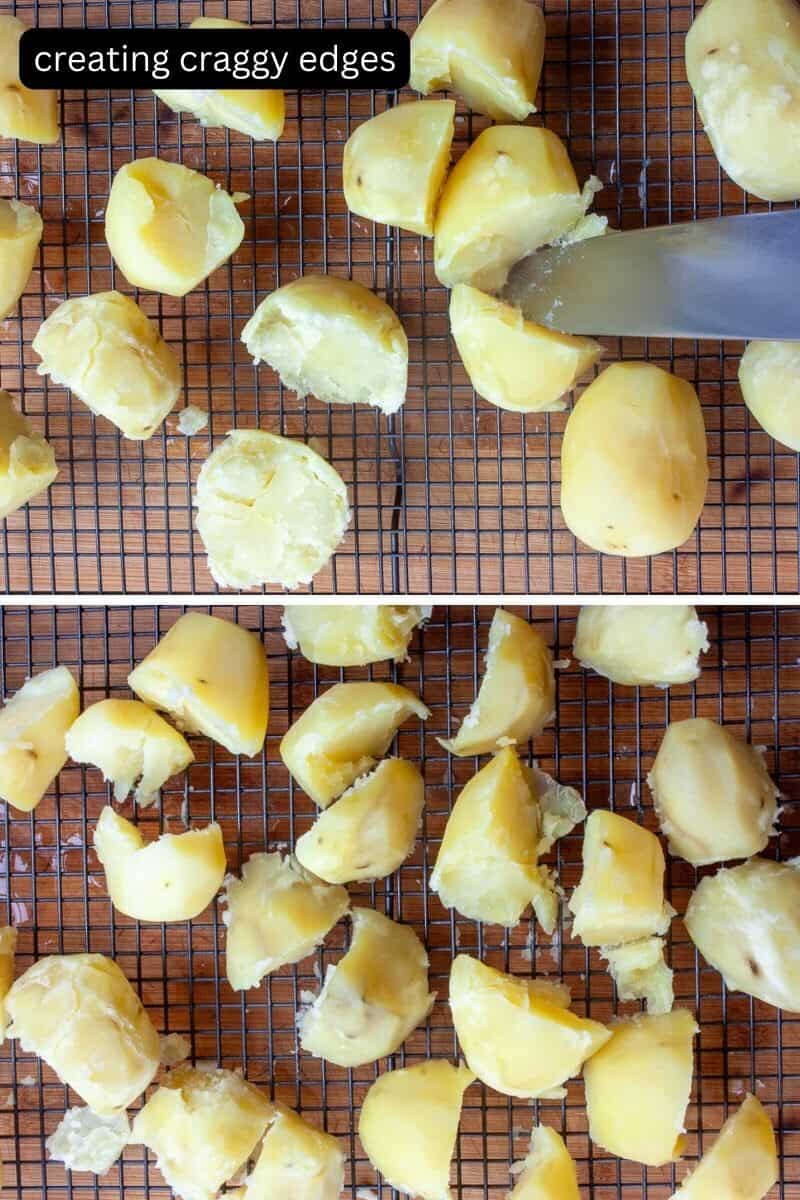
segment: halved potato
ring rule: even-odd
[[[126,1111],[100,1117],[88,1107],[73,1107],[68,1109],[55,1131],[47,1139],[45,1144],[50,1159],[62,1162],[68,1171],[90,1172],[99,1175],[105,1174],[121,1156],[130,1139],[131,1127]]]
[[[619,1000],[645,999],[648,1013],[657,1014],[671,1012],[674,1003],[673,972],[668,966],[664,957],[664,938],[653,936],[616,946],[602,947],[601,954],[608,962],[608,971],[615,983]]]
[[[739,366],[739,380],[744,402],[756,420],[770,436],[795,451],[800,452],[800,342],[752,341],[747,346]]]
[[[19,74],[19,41],[27,26],[16,16],[7,13],[0,16],[0,137],[14,138],[40,144],[56,143],[60,137],[57,91],[48,89],[32,90],[21,86]]]
[[[0,198],[0,321],[14,310],[29,280],[43,232],[43,222],[38,212],[31,206],[16,200]]]
[[[522,1164],[520,1176],[509,1196],[509,1200],[580,1200],[576,1167],[561,1136],[549,1126],[539,1125],[532,1130],[529,1152]]]
[[[285,605],[283,612],[284,639],[291,650],[299,649],[305,658],[316,664],[345,667],[366,665],[387,660],[398,662],[406,659],[409,645],[414,629],[430,617],[431,609],[426,607],[376,604],[372,605]]]
[[[663,688],[696,680],[701,672],[699,656],[709,649],[707,625],[700,620],[693,606],[671,605],[590,605],[581,607],[577,620],[573,651],[580,663],[615,683],[633,686],[654,686]]]
[[[188,612],[181,616],[128,677],[128,685],[146,704],[169,713],[179,728],[190,733],[201,733],[222,745],[233,754],[257,755],[263,746],[269,714],[269,683],[267,661],[263,644],[257,636],[233,622],[198,612]]]
[[[15,953],[17,940],[17,929],[12,926],[0,927],[0,1045],[4,1039],[8,1021],[5,1004],[5,1000],[14,980]]]
[[[42,435],[34,429],[25,415],[16,407],[10,393],[0,389],[0,519],[3,519],[42,492],[54,481],[58,474],[54,451]]]
[[[344,1187],[344,1155],[341,1144],[336,1138],[315,1128],[281,1102],[273,1104],[272,1116],[253,1171],[248,1176],[238,1200],[339,1200]]]
[[[68,755],[64,745],[66,732],[79,714],[80,701],[77,684],[67,667],[58,667],[32,676],[0,710],[0,797],[19,810],[29,812],[36,807],[67,760]]]
[[[779,1179],[779,1168],[774,1130],[767,1112],[755,1096],[748,1094],[740,1107],[727,1119],[717,1138],[706,1152],[695,1169],[674,1194],[673,1200],[721,1200],[724,1196],[734,1200],[761,1200]]]

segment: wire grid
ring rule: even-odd
[[[45,149],[8,141],[0,144],[0,193],[35,203],[45,218],[43,257],[17,314],[0,327],[0,382],[17,394],[54,446],[62,473],[47,494],[7,519],[0,537],[0,588],[10,592],[198,593],[216,591],[192,518],[192,487],[203,460],[231,427],[257,425],[310,441],[330,459],[350,486],[354,524],[334,559],[313,583],[319,592],[534,592],[795,593],[798,588],[799,459],[759,429],[742,404],[735,378],[742,344],[607,338],[608,360],[648,358],[698,385],[709,435],[711,484],[699,529],[682,549],[648,561],[603,557],[576,543],[558,511],[561,440],[567,414],[520,416],[477,400],[448,335],[447,293],[433,275],[431,242],[348,215],[341,191],[341,156],[349,130],[396,98],[387,94],[289,92],[286,131],[276,147],[175,117],[148,92],[66,92],[63,142]],[[190,440],[177,433],[175,416],[146,444],[120,438],[112,425],[36,374],[31,342],[41,321],[64,297],[128,285],[113,265],[103,235],[103,214],[113,174],[124,162],[153,153],[207,172],[226,188],[248,192],[245,240],[233,260],[182,300],[146,293],[137,297],[185,364],[185,399],[210,411],[209,428]],[[596,206],[620,229],[760,208],[723,176],[696,120],[683,64],[683,40],[695,7],[689,0],[545,0],[548,40],[540,102],[544,121],[566,139],[580,179],[595,171],[607,185]],[[355,276],[396,307],[410,336],[410,383],[407,404],[390,422],[366,409],[334,409],[285,391],[267,366],[255,369],[238,335],[262,296],[305,270]],[[228,0],[209,0],[205,12],[277,25],[397,25],[411,32],[428,0]],[[199,0],[0,0],[0,8],[42,25],[185,26],[200,10]],[[485,123],[459,108],[454,152],[457,157]]]
[[[455,729],[474,694],[492,611],[438,607],[429,625],[415,637],[408,664],[343,672],[315,668],[283,645],[276,608],[214,609],[258,631],[266,645],[271,673],[272,708],[265,754],[256,760],[236,759],[202,738],[191,739],[197,760],[186,775],[167,784],[160,808],[141,814],[148,834],[219,820],[231,870],[252,852],[289,846],[313,821],[315,806],[293,785],[277,754],[280,736],[319,691],[341,678],[394,678],[419,691],[433,712],[424,729],[412,721],[400,733],[394,751],[419,764],[427,783],[423,832],[409,861],[386,881],[350,888],[354,904],[368,904],[415,927],[429,949],[431,985],[440,995],[429,1021],[384,1067],[458,1053],[446,999],[450,961],[462,949],[515,973],[560,976],[571,986],[576,1010],[605,1022],[616,1010],[611,982],[597,951],[586,952],[562,924],[551,940],[526,918],[512,931],[476,924],[444,909],[426,885],[453,798],[475,769],[475,761],[453,759],[435,741]],[[143,926],[112,911],[91,842],[92,828],[109,795],[96,770],[68,765],[32,816],[3,813],[5,913],[19,928],[18,973],[42,954],[91,950],[113,955],[137,988],[159,1029],[189,1036],[197,1059],[245,1069],[247,1077],[342,1139],[350,1163],[345,1194],[356,1199],[360,1187],[382,1190],[356,1138],[357,1111],[377,1067],[344,1071],[299,1052],[294,1030],[295,1009],[346,945],[346,921],[336,927],[319,953],[247,993],[233,993],[224,976],[224,926],[214,905],[191,924]],[[797,853],[800,785],[800,610],[724,610],[707,613],[711,644],[699,682],[665,692],[614,687],[573,663],[558,672],[558,718],[533,747],[542,768],[584,791],[590,806],[608,806],[655,827],[645,778],[667,721],[696,713],[718,719],[767,748],[767,761],[786,797],[777,849],[783,858]],[[800,1021],[739,994],[727,994],[717,973],[699,961],[678,917],[669,936],[677,1003],[696,1012],[699,1021],[687,1162],[706,1149],[728,1112],[751,1090],[766,1104],[779,1132],[783,1186],[773,1196],[800,1198]],[[586,1197],[667,1197],[686,1165],[655,1170],[614,1159],[588,1142],[581,1080],[572,1080],[565,1100],[530,1105],[473,1084],[466,1096],[452,1178],[458,1200],[501,1199],[510,1187],[509,1165],[524,1155],[532,1122],[538,1118],[565,1133]],[[0,1149],[6,1170],[4,1196],[101,1200],[167,1197],[168,1189],[140,1146],[132,1146],[106,1176],[72,1175],[46,1159],[43,1141],[74,1102],[48,1068],[7,1042],[0,1052]],[[7,609],[1,609],[3,694],[13,693],[30,673],[64,662],[81,678],[84,703],[126,692],[126,675],[176,619],[179,609]],[[575,610],[536,610],[535,620],[561,659],[570,656]],[[579,880],[580,830],[560,843],[554,864],[567,891]],[[681,914],[697,876],[687,863],[668,859],[669,898]]]

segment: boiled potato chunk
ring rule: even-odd
[[[36,807],[67,760],[64,735],[78,715],[80,702],[77,684],[67,667],[57,667],[31,677],[0,711],[0,797],[19,810],[29,812]]]
[[[117,266],[133,286],[178,297],[185,295],[212,273],[236,251],[244,237],[244,226],[232,197],[204,175],[179,164],[148,157],[131,161],[119,169],[113,179],[106,210],[105,233],[110,252]]]
[[[627,362],[610,365],[583,393],[568,418],[562,448],[561,506],[564,520],[574,535],[596,551],[630,557],[658,554],[681,545],[693,532],[703,507],[708,479],[707,445],[702,410],[692,385],[652,364]]]
[[[321,993],[298,1021],[301,1047],[309,1053],[343,1067],[353,1067],[372,1062],[395,1052],[415,1028],[425,1020],[436,998],[428,987],[428,958],[425,948],[411,927],[397,923],[373,909],[356,908],[352,910],[353,933],[350,948],[338,963],[328,967]]]
[[[465,1067],[453,1067],[448,1061],[435,1059],[406,1068],[383,1073],[369,1089],[362,1104],[358,1130],[362,1145],[371,1163],[391,1187],[424,1200],[451,1200],[449,1185],[450,1162],[456,1145],[463,1094],[476,1077]]]
[[[109,419],[127,438],[145,440],[152,436],[175,405],[181,390],[182,372],[178,360],[162,338],[157,327],[130,297],[112,291],[65,301],[55,309],[40,327],[31,345],[42,360],[37,372],[50,376],[54,383],[69,388],[96,414]]]
[[[197,527],[206,550],[211,574],[220,585],[244,589],[273,583],[290,590],[308,582],[329,562],[350,521],[346,486],[337,471],[307,444],[256,429],[233,430],[202,466],[197,487]]]
[[[670,723],[665,733],[648,779],[663,834],[667,837],[670,852],[697,866],[739,858],[746,858],[763,850],[774,830],[779,792],[768,773],[761,750],[748,744],[715,722],[704,718],[691,718]]]
[[[144,1007],[120,968],[109,958],[99,954],[69,954],[41,958],[15,981],[6,998],[6,1011],[12,1022],[8,1035],[18,1039],[23,1050],[39,1055],[97,1114],[111,1115],[129,1106],[149,1085],[159,1066],[159,1037]]]
[[[51,144],[57,142],[60,136],[57,94],[55,90],[31,90],[21,85],[19,75],[19,41],[27,26],[16,16],[5,14],[0,16],[0,137],[14,138],[40,144]]]
[[[14,972],[15,954],[17,939],[17,930],[12,926],[0,927],[0,1043],[2,1043],[8,1023],[8,1016],[6,1012],[5,1000],[14,980]]]
[[[75,1107],[68,1109],[55,1131],[46,1141],[46,1148],[50,1159],[62,1162],[67,1170],[89,1172],[99,1175],[105,1174],[121,1156],[130,1139],[131,1129],[127,1114],[123,1111],[107,1116],[100,1116],[87,1107]]]
[[[455,1029],[468,1066],[482,1082],[506,1095],[529,1098],[545,1095],[579,1073],[585,1061],[605,1044],[611,1035],[608,1029],[597,1022],[578,1017],[556,998],[543,991],[538,982],[503,973],[466,954],[460,954],[453,960],[450,976],[450,1005]]]
[[[121,804],[132,790],[135,801],[142,806],[152,804],[157,798],[160,789],[169,777],[186,769],[195,757],[183,737],[148,706],[139,701],[108,699],[92,705],[82,713],[68,731],[65,744],[70,757],[76,762],[93,764],[102,771],[104,779],[114,782],[114,799]]]
[[[284,639],[291,650],[299,648],[305,658],[316,664],[335,666],[361,666],[388,660],[397,662],[406,660],[413,631],[430,616],[432,609],[418,606],[376,605],[315,605],[285,606],[283,612]]]
[[[494,752],[504,746],[523,743],[540,733],[555,716],[555,680],[552,655],[541,635],[526,621],[498,608],[495,612],[490,628],[485,671],[478,695],[455,737],[447,740],[438,739],[444,748],[460,757]]]
[[[223,918],[227,928],[226,969],[231,988],[240,990],[256,987],[264,976],[287,964],[298,962],[314,950],[349,907],[348,892],[342,887],[332,887],[313,877],[290,858],[284,858],[278,853],[256,853],[242,865],[241,879],[230,876],[225,880],[227,905]]]
[[[94,844],[97,855],[104,868],[109,895],[115,908],[127,916],[143,921],[167,922],[192,919],[206,908],[222,884],[226,866],[224,846],[220,827],[215,822],[200,830],[189,830],[180,834],[165,833],[146,846],[140,830],[107,805],[102,812],[94,832]]]
[[[183,1065],[169,1073],[134,1119],[131,1141],[143,1144],[155,1154],[158,1168],[170,1188],[183,1200],[213,1200],[222,1186],[250,1157],[269,1124],[273,1108],[264,1094],[235,1071],[222,1069],[204,1070]]]
[[[664,960],[664,938],[653,936],[613,947],[603,947],[602,956],[607,959],[609,972],[615,983],[619,1000],[645,999],[648,1013],[666,1013],[672,1010],[674,1000],[673,973]]]
[[[280,744],[280,754],[291,775],[320,808],[325,808],[359,778],[373,768],[378,760],[388,749],[398,728],[413,715],[424,721],[430,714],[423,702],[409,689],[396,684],[377,682],[346,682],[335,685],[319,696],[291,726]]]
[[[776,1007],[791,1012],[800,1012],[800,873],[795,866],[756,857],[732,869],[721,869],[715,875],[704,878],[691,896],[684,920],[691,939],[708,962],[719,971],[728,989],[741,991]]]
[[[169,713],[180,729],[192,733],[201,733],[222,745],[233,754],[257,755],[263,746],[269,714],[269,685],[267,661],[264,647],[256,635],[230,621],[197,612],[188,612],[179,618],[167,633],[128,677],[128,685],[146,704]]]
[[[53,450],[42,435],[38,433],[15,405],[10,394],[0,389],[0,519],[3,519],[42,492],[54,481],[58,473]]]
[[[43,224],[39,213],[32,207],[19,201],[0,198],[0,321],[14,310],[29,280],[43,232]]]
[[[522,121],[536,110],[535,102],[543,61],[545,38],[545,23],[541,8],[530,0],[435,0],[413,35],[411,44],[412,66],[410,86],[423,94],[449,88],[462,97],[470,110],[490,116],[497,121]]]
[[[281,1103],[273,1105],[272,1119],[262,1144],[255,1167],[248,1176],[239,1200],[339,1200],[344,1187],[344,1154],[339,1140],[307,1123],[295,1112]]]
[[[454,132],[455,103],[447,99],[399,104],[387,109],[359,126],[345,144],[343,163],[343,183],[345,200],[350,211],[378,223],[397,227],[426,236],[433,236],[435,211],[450,159],[450,150]]]
[[[579,377],[597,361],[603,352],[603,347],[592,339],[554,332],[525,319],[519,309],[465,284],[457,284],[452,291],[449,310],[451,332],[473,387],[478,394],[499,408],[520,412],[560,411],[566,408],[564,394],[572,388]]]
[[[693,681],[700,676],[699,656],[709,649],[707,624],[699,620],[695,607],[679,605],[588,605],[579,609],[573,651],[580,663],[615,683],[633,686],[655,686],[663,688]]]
[[[685,1141],[684,1130],[693,1074],[693,1038],[699,1029],[689,1011],[677,1009],[668,1014],[638,1016],[612,1024],[612,1037],[601,1050],[590,1059],[584,1069],[586,1100],[590,1137],[595,1144],[620,1157],[652,1166],[660,1166],[680,1158]]]
[[[800,452],[800,342],[781,342],[755,341],[749,343],[740,362],[739,381],[745,404],[761,427],[773,438],[795,451]]]
[[[800,161],[797,150],[800,139],[800,10],[794,0],[709,0],[702,7],[688,33],[685,44],[687,73],[707,135],[721,166],[738,185],[765,200],[782,201],[800,198]]]
[[[779,1179],[779,1168],[774,1130],[767,1112],[755,1096],[747,1095],[741,1106],[724,1124],[718,1136],[695,1169],[674,1194],[673,1200],[722,1200],[761,1200]]]
[[[401,408],[406,396],[408,361],[408,339],[396,313],[380,298],[357,281],[332,275],[306,275],[300,277],[270,294],[261,302],[240,336],[257,363],[265,360],[278,374],[283,384],[302,397],[310,393],[327,404],[363,404],[372,406],[389,415]]]
[[[560,1135],[548,1126],[540,1125],[532,1131],[529,1153],[521,1165],[522,1169],[518,1181],[509,1196],[509,1200],[580,1200],[576,1167]]]
[[[398,869],[413,850],[424,804],[424,781],[417,767],[400,759],[393,758],[381,762],[370,774],[363,776],[332,806],[322,812],[311,829],[297,840],[295,852],[298,860],[306,869],[327,882],[337,884],[382,878]]]

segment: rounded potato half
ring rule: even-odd
[[[0,18],[0,137],[13,138],[39,144],[52,144],[60,139],[60,131],[58,113],[58,99],[56,90],[31,90],[22,86],[19,75],[19,41],[27,27],[18,17],[4,13]]]
[[[762,428],[773,438],[795,451],[800,452],[800,342],[778,342],[762,341],[749,343],[740,362],[739,379],[742,394],[747,408]]]
[[[296,1112],[277,1101],[254,1168],[248,1176],[242,1193],[233,1193],[238,1200],[339,1200],[343,1190],[345,1158],[340,1141],[303,1120]]]
[[[0,321],[8,316],[15,308],[29,280],[43,233],[43,222],[38,212],[31,206],[18,201],[0,198]]]
[[[700,676],[699,655],[709,649],[707,624],[699,620],[695,607],[679,605],[590,605],[581,607],[577,620],[573,651],[580,663],[615,683],[632,686],[655,686],[663,688],[693,681]]]
[[[755,1096],[747,1095],[741,1106],[726,1120],[718,1136],[695,1169],[674,1194],[672,1200],[715,1200],[728,1196],[741,1200],[761,1200],[779,1179],[779,1167],[774,1129],[765,1108]]]
[[[0,797],[15,808],[28,813],[35,808],[66,762],[68,755],[65,745],[66,733],[79,714],[80,699],[77,684],[68,668],[61,666],[34,675],[7,701],[0,711]]]
[[[580,1200],[576,1166],[561,1136],[554,1129],[540,1124],[532,1130],[529,1152],[522,1164],[522,1170],[512,1191],[509,1195],[509,1200]]]
[[[8,392],[0,390],[0,519],[3,519],[48,488],[58,475],[54,451],[45,438],[34,429],[27,418],[16,406],[12,397]]]
[[[361,666],[384,661],[404,661],[407,657],[408,648],[414,629],[430,617],[431,609],[417,606],[375,605],[316,605],[285,606],[283,612],[284,639],[291,650],[299,648],[304,657],[313,663],[332,666]]]

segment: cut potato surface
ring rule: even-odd
[[[77,684],[67,667],[57,667],[33,676],[6,703],[0,711],[0,797],[19,810],[29,812],[36,807],[67,760],[64,735],[78,715],[80,702]]]
[[[50,1159],[62,1162],[67,1170],[89,1172],[99,1175],[105,1174],[120,1157],[129,1141],[131,1131],[129,1119],[124,1111],[108,1116],[100,1116],[87,1107],[73,1107],[68,1110],[54,1132],[46,1141],[46,1148]]]
[[[281,1103],[276,1104],[253,1171],[248,1175],[242,1192],[237,1194],[240,1200],[339,1200],[344,1186],[344,1155],[341,1144],[337,1139],[307,1123],[295,1112]]]
[[[576,1168],[563,1140],[557,1132],[548,1126],[540,1125],[532,1130],[529,1152],[521,1165],[522,1169],[518,1180],[509,1196],[509,1200],[580,1200]]]
[[[5,1000],[14,980],[15,955],[17,940],[17,930],[12,926],[2,926],[0,930],[0,1045],[4,1038],[9,1019],[6,1011]]]
[[[8,316],[15,308],[29,280],[43,233],[43,222],[38,212],[29,205],[12,199],[0,198],[0,321]]]
[[[768,1114],[756,1097],[748,1095],[737,1111],[728,1118],[718,1136],[695,1169],[673,1195],[674,1200],[761,1200],[779,1179],[779,1168],[774,1130]]]
[[[739,381],[745,404],[756,420],[770,436],[795,451],[800,452],[800,342],[778,342],[761,341],[749,343],[740,362]]]
[[[285,606],[283,612],[284,639],[291,650],[299,649],[305,658],[314,663],[339,667],[360,666],[383,661],[404,661],[408,655],[408,647],[414,630],[431,615],[431,608],[412,606],[380,605],[315,605]]]
[[[673,972],[664,960],[664,938],[653,936],[613,947],[609,946],[601,948],[601,955],[607,959],[609,972],[616,986],[619,1000],[645,999],[648,1013],[658,1014],[671,1012],[674,1003]]]
[[[27,27],[18,17],[4,13],[0,18],[0,137],[13,138],[39,144],[52,144],[60,139],[57,92],[53,90],[31,90],[21,85],[19,73],[19,40]]]
[[[10,394],[0,389],[0,519],[3,519],[42,492],[54,481],[58,474],[54,451],[42,435],[38,433],[15,405]]]
[[[633,686],[655,686],[664,688],[698,679],[701,670],[699,656],[709,649],[707,625],[699,619],[695,607],[679,605],[590,605],[581,607],[577,622],[573,650],[581,664],[616,683]]]

